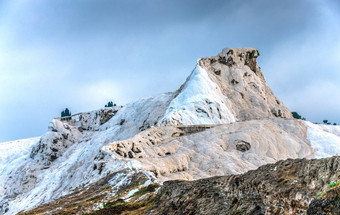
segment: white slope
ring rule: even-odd
[[[32,147],[39,142],[40,137],[36,137],[34,138],[22,139],[14,141],[11,141],[0,143],[0,212],[3,205],[2,198],[6,196],[6,183],[9,177],[11,177],[11,172],[31,158],[29,156],[31,152]]]
[[[11,168],[8,164],[15,162],[20,161],[29,157],[29,155],[34,144],[38,143],[40,137],[37,137],[33,138],[21,139],[19,140],[11,141],[0,143],[0,177],[5,174],[6,169],[10,169]]]
[[[15,214],[22,210],[26,210],[71,192],[76,188],[82,186],[82,183],[86,185],[96,181],[103,177],[108,172],[105,170],[99,175],[98,170],[94,172],[93,167],[96,162],[95,158],[101,147],[107,143],[107,139],[115,139],[111,136],[115,135],[119,139],[119,135],[113,128],[108,131],[92,132],[86,132],[81,140],[72,145],[64,152],[62,156],[57,159],[46,169],[29,156],[29,152],[27,152],[26,159],[19,162],[8,162],[11,171],[8,171],[0,177],[0,184],[2,188],[7,190],[7,196],[15,195],[15,199],[6,199],[4,195],[0,196],[0,201],[5,208],[2,210],[8,210],[6,214]],[[127,162],[118,159],[114,164],[110,166],[110,170],[114,172],[124,169],[129,168]],[[16,180],[8,180],[9,176]],[[51,132],[47,135],[51,135],[56,132]],[[17,153],[21,153],[18,149]]]
[[[163,116],[169,104],[174,97],[174,93],[164,93],[154,96],[140,99],[134,102],[128,104],[118,111],[117,114],[101,127],[102,130],[111,129],[119,126],[120,132],[124,132],[124,138],[128,138],[133,136],[140,132],[152,126],[158,125],[156,124]]]
[[[164,116],[159,123],[161,125],[188,125],[211,124],[219,124],[235,122],[235,118],[227,106],[226,101],[228,100],[222,93],[218,85],[211,80],[206,70],[197,64],[188,81],[184,85],[183,89],[181,91],[171,102]]]
[[[49,127],[49,131],[45,134],[38,145],[32,143],[16,141],[1,143],[4,149],[11,149],[10,153],[3,149],[3,153],[0,166],[6,166],[6,171],[1,173],[0,182],[0,189],[2,192],[0,196],[0,214],[15,214],[23,210],[27,210],[72,192],[75,188],[95,182],[109,173],[132,168],[131,163],[123,159],[117,159],[111,158],[110,162],[99,172],[98,168],[94,169],[94,165],[100,166],[103,161],[97,160],[101,148],[110,142],[129,138],[137,134],[143,129],[156,124],[158,119],[163,115],[173,94],[168,93],[136,101],[127,105],[123,108],[119,109],[116,115],[103,125],[99,125],[100,110],[82,114],[87,117],[78,118],[76,122],[71,125],[67,122],[63,122],[58,120],[52,120]],[[53,151],[49,149],[56,149],[63,152],[57,159],[51,162],[46,162]],[[38,149],[34,150],[37,153],[33,159],[29,156],[32,150],[33,145]],[[53,140],[59,140],[65,135],[67,136],[67,140],[62,141],[60,145]],[[77,130],[79,126],[90,130],[85,130],[81,133]],[[22,159],[16,159],[22,154],[24,155]],[[40,139],[34,139],[36,144]]]
[[[315,151],[316,158],[322,158],[329,157],[337,155],[340,155],[340,126],[336,125],[328,125],[314,124],[310,122],[306,121],[305,120],[305,124],[308,128],[307,135],[309,136],[307,137],[311,142],[311,144]]]
[[[33,145],[37,144],[40,138],[41,137],[37,137],[33,138],[23,139],[12,141],[11,141],[0,143],[0,196],[3,196],[4,194],[3,186],[2,182],[6,181],[5,176],[17,166],[24,162],[28,159],[32,149]]]

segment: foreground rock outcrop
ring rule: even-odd
[[[305,214],[311,201],[316,197],[318,193],[327,189],[330,183],[335,181],[340,180],[340,157],[333,157],[328,159],[312,160],[299,159],[295,160],[289,159],[272,164],[262,166],[256,170],[240,175],[226,176],[203,179],[191,182],[185,181],[173,181],[165,182],[156,198],[154,206],[149,210],[147,214],[249,214]]]
[[[107,199],[99,206],[106,205],[92,214],[146,214],[150,215],[167,214],[199,214],[206,215],[211,214],[215,215],[224,214],[326,214],[339,214],[339,187],[329,188],[330,183],[340,180],[340,156],[320,160],[290,159],[271,164],[265,165],[241,175],[220,176],[192,181],[167,181],[159,188],[152,186],[138,186],[134,194],[129,196],[129,192],[121,190],[120,194]],[[61,214],[66,212],[83,213],[91,213],[90,207],[97,204],[96,197],[90,198],[85,201],[76,193],[26,213],[26,214],[45,213]]]
[[[318,215],[329,214],[333,214],[337,215],[340,214],[340,181],[337,186],[334,188],[332,188],[323,194],[317,194],[321,196],[319,197],[321,198],[315,199],[311,202],[307,211],[307,214],[314,214]]]

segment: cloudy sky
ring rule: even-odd
[[[124,104],[139,98],[176,90],[184,81],[194,67],[197,58],[216,55],[223,47],[253,47],[258,49],[261,55],[258,61],[266,77],[268,84],[279,98],[291,109],[298,112],[312,122],[319,122],[326,119],[340,124],[340,5],[338,0],[287,0],[283,1],[263,0],[224,1],[180,0],[163,1],[159,0],[130,0],[112,1],[100,0],[0,0],[0,142],[4,141],[41,135],[46,132],[49,121],[54,117],[58,117],[63,108],[67,107],[74,113],[93,110],[103,107],[110,99],[119,104]]]

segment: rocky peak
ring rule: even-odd
[[[224,48],[221,53],[217,55],[222,59],[227,59],[227,64],[225,65],[231,66],[237,64],[235,63],[247,65],[255,74],[259,68],[257,64],[256,60],[260,55],[258,50],[253,48]]]
[[[276,117],[287,118],[293,118],[288,108],[276,97],[271,89],[267,85],[263,74],[260,67],[257,64],[256,59],[260,56],[259,51],[253,48],[225,48],[217,56],[202,58],[198,61],[198,65],[204,69],[208,74],[211,80],[218,85],[219,89],[225,97],[225,101],[233,114],[238,121]]]

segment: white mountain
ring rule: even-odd
[[[211,176],[242,173],[265,164],[288,158],[320,158],[340,154],[340,126],[320,125],[293,119],[289,110],[273,93],[266,84],[263,74],[256,62],[259,52],[251,48],[232,49],[226,48],[217,56],[199,59],[194,70],[180,89],[173,93],[167,93],[139,100],[122,107],[105,108],[81,114],[69,121],[51,120],[48,132],[41,137],[0,143],[0,214],[13,214],[30,209],[73,192],[79,188],[92,184],[115,173],[120,173],[109,180],[111,185],[116,188],[129,183],[131,174],[142,173],[151,181],[155,180],[162,181],[173,179],[183,179],[192,180]]]

